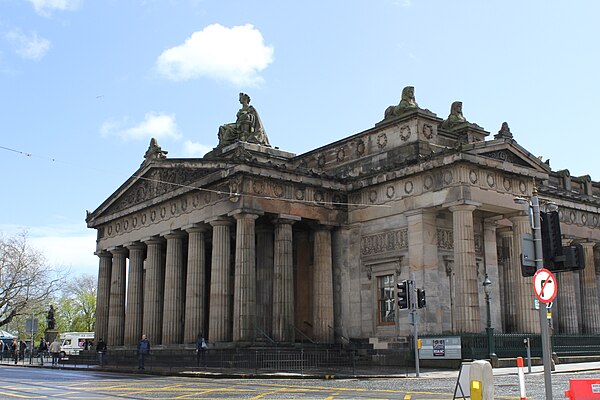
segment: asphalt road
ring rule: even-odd
[[[169,377],[140,374],[124,374],[87,370],[66,370],[55,368],[26,368],[1,365],[0,370],[0,399],[224,399],[404,399],[429,399],[433,400],[452,399],[456,382],[455,377],[446,377],[442,374],[424,374],[420,378],[346,379],[325,380],[321,379],[228,379],[189,377]],[[495,376],[495,399],[519,399],[517,375]],[[564,391],[568,389],[570,378],[600,378],[600,372],[593,372],[552,374],[554,399],[565,399]],[[527,399],[545,399],[543,374],[535,373],[526,375]]]

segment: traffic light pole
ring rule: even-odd
[[[540,304],[539,309],[540,328],[542,344],[542,350],[544,370],[544,376],[546,400],[552,400],[551,365],[550,344],[548,326],[546,314],[546,307]],[[543,253],[540,212],[539,201],[535,185],[533,189],[533,194],[531,198],[531,205],[533,213],[533,232],[536,270],[544,269],[543,260]]]
[[[411,294],[409,298],[413,300],[410,303],[411,312],[412,316],[413,330],[414,345],[415,367],[416,377],[420,376],[419,356],[418,339],[418,324],[417,301],[417,291],[415,277],[413,272],[411,275],[411,279],[413,283],[410,288]]]

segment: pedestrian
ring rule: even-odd
[[[58,338],[54,338],[54,340],[51,344],[49,348],[49,350],[52,356],[52,366],[57,366],[60,357],[61,347],[60,343],[58,342]]]
[[[25,361],[25,353],[27,349],[27,345],[24,340],[20,340],[19,343],[19,359],[23,361],[24,359]]]
[[[207,342],[203,336],[202,333],[199,333],[197,339],[196,343],[197,361],[197,367],[201,367],[200,366],[201,363],[204,368],[206,365],[205,358],[206,352],[208,348]]]
[[[138,358],[138,369],[143,370],[144,370],[146,356],[149,354],[150,350],[150,343],[146,337],[146,335],[142,335],[142,337],[137,346]]]
[[[5,348],[5,344],[3,340],[0,340],[0,362],[3,361]]]
[[[48,346],[44,338],[42,338],[41,337],[40,342],[38,349],[38,355],[40,359],[40,365],[44,366],[44,357],[46,353],[48,350]]]
[[[18,342],[16,338],[14,338],[10,346],[10,350],[13,358],[14,360],[14,364],[17,364],[18,362],[19,350],[19,346]]]
[[[104,365],[104,356],[107,349],[107,346],[103,338],[100,338],[96,346],[96,350],[98,354],[98,359],[101,367],[105,366]]]

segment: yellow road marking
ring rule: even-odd
[[[335,396],[339,395],[339,393],[333,393],[333,394],[329,396],[326,398],[324,399],[327,400],[333,400]]]

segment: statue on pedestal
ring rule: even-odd
[[[459,125],[467,122],[463,115],[462,110],[462,101],[456,101],[452,103],[450,113],[447,119],[442,122],[441,127],[447,129],[451,129]]]
[[[240,141],[257,144],[270,147],[267,136],[259,116],[255,108],[249,104],[251,100],[249,96],[244,93],[240,93],[238,98],[243,107],[238,111],[236,122],[223,125],[220,126],[218,134],[219,142],[218,147],[223,147],[231,144],[235,142]]]
[[[390,106],[386,109],[384,114],[384,118],[391,118],[402,114],[408,111],[413,109],[418,108],[414,93],[414,86],[406,86],[402,91],[402,96],[401,100],[399,104],[395,106]]]
[[[55,328],[55,311],[52,305],[51,304],[48,312],[47,315],[47,330],[54,330]]]

